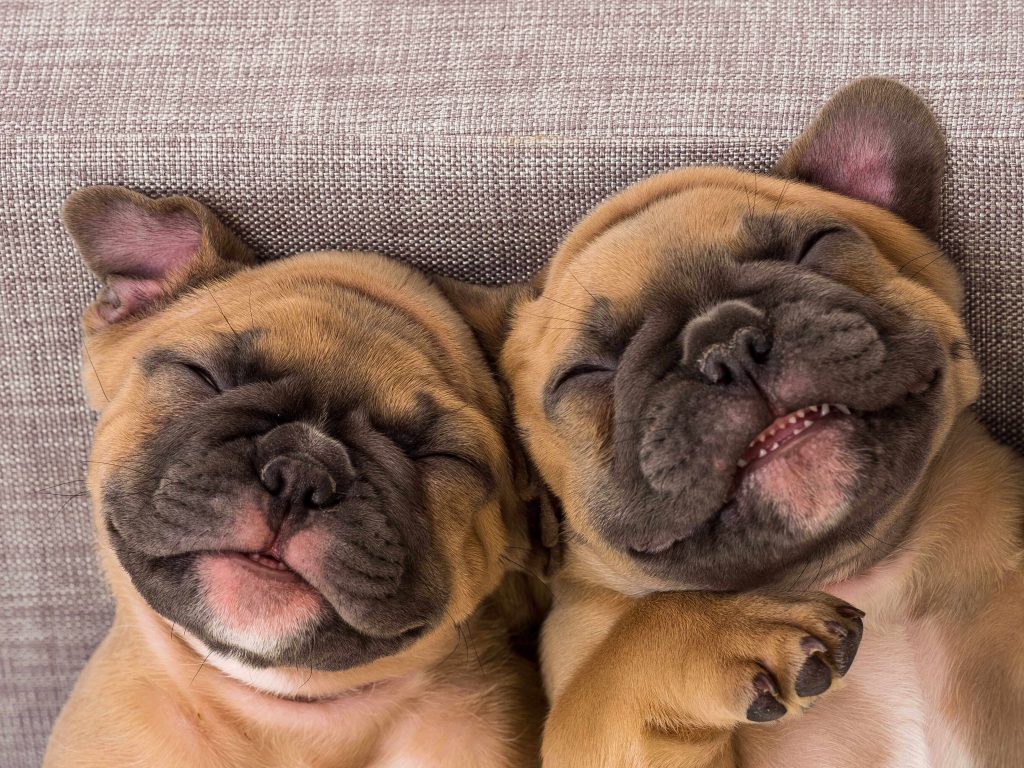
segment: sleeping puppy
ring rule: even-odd
[[[123,189],[97,186],[72,194],[63,211],[64,222],[90,268],[105,282],[85,316],[85,386],[100,413],[88,473],[102,564],[117,603],[114,626],[85,669],[50,738],[46,766],[520,766],[536,764],[543,699],[535,672],[510,652],[506,629],[518,610],[511,587],[493,601],[512,549],[525,544],[525,526],[507,446],[505,404],[471,332],[440,292],[409,268],[372,254],[310,253],[256,267],[246,248],[200,203],[181,197],[154,200]]]
[[[1024,766],[1024,578],[1022,574],[1024,475],[1019,457],[994,443],[969,409],[979,388],[961,315],[961,292],[955,271],[935,243],[945,146],[935,119],[919,98],[895,81],[867,78],[837,94],[768,177],[720,168],[678,170],[646,180],[602,204],[574,230],[532,285],[493,290],[448,288],[499,355],[528,451],[561,508],[565,560],[554,581],[555,605],[543,631],[542,666],[552,706],[543,743],[544,767],[645,765],[728,766]],[[835,680],[849,669],[862,632],[861,613],[835,598],[847,599],[868,613],[861,655],[841,687]],[[794,715],[831,687],[806,717]]]

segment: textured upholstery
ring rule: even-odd
[[[49,728],[78,672],[110,621],[111,607],[96,566],[82,481],[92,423],[78,384],[78,314],[95,289],[57,221],[58,205],[73,188],[96,183],[120,183],[151,193],[184,192],[206,201],[265,258],[313,248],[372,248],[453,275],[494,282],[525,277],[543,261],[573,222],[602,197],[644,175],[683,164],[720,162],[764,171],[837,85],[870,73],[899,76],[927,96],[951,142],[942,241],[964,272],[975,348],[987,376],[979,411],[1001,440],[1024,446],[1024,72],[1021,56],[1024,19],[1016,0],[920,2],[820,2],[816,10],[802,0],[656,0],[647,3],[570,0],[542,3],[394,1],[169,3],[155,0],[0,1],[0,507],[4,523],[0,550],[0,766],[37,765]]]

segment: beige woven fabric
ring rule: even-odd
[[[987,375],[980,411],[1000,438],[1024,446],[1024,68],[1020,53],[1024,23],[1017,0],[918,2],[823,2],[816,11],[802,0],[655,0],[651,2],[379,2],[190,2],[102,0],[0,2],[0,508],[5,526],[0,542],[0,766],[37,765],[50,723],[111,616],[91,550],[87,505],[80,495],[91,422],[78,386],[77,316],[94,289],[56,218],[66,193],[85,184],[117,182],[152,193],[185,192],[208,202],[266,258],[312,248],[373,248],[451,274],[496,282],[526,276],[543,261],[572,223],[599,199],[632,180],[684,163],[724,163],[765,170],[833,89],[853,77],[872,73],[899,76],[932,101],[951,144],[943,242],[963,269],[975,347]]]

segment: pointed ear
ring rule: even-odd
[[[855,81],[838,92],[827,102],[813,122],[786,152],[776,168],[775,173],[820,186],[828,190],[886,208],[932,236],[938,228],[941,181],[944,169],[946,145],[937,121],[925,102],[909,88],[892,79],[872,77]]]
[[[533,574],[545,581],[551,578],[561,565],[563,558],[562,522],[563,516],[560,502],[537,477],[536,481],[537,492],[530,505],[530,517],[529,521],[532,549]]]
[[[86,315],[87,330],[96,330],[145,314],[193,285],[227,274],[253,262],[251,254],[207,207],[187,197],[153,199],[127,189],[113,186],[96,186],[75,191],[66,201],[62,209],[62,220],[87,265],[105,284]]]
[[[495,368],[510,329],[510,322],[517,306],[537,296],[535,282],[510,284],[499,286],[486,286],[469,283],[438,275],[431,275],[433,280],[470,327],[491,363]]]
[[[512,534],[512,548],[515,553],[514,561],[518,569],[546,582],[561,565],[563,554],[562,529],[563,514],[560,501],[551,493],[528,457],[516,430],[509,425],[504,436],[512,464],[514,481],[518,498],[517,515],[521,515],[510,527]],[[503,395],[509,400],[507,387],[502,385]]]
[[[516,307],[539,296],[546,274],[546,267],[528,282],[497,286],[483,286],[436,275],[430,276],[473,331],[495,373],[505,402],[511,406],[511,399],[506,382],[499,372],[499,360]],[[519,531],[525,540],[513,542],[520,554],[517,560],[520,570],[546,581],[560,565],[562,557],[561,534],[561,509],[558,501],[546,487],[529,460],[514,428],[508,424],[505,437],[511,459],[518,494],[525,507],[525,525]]]

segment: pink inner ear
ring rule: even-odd
[[[883,125],[871,121],[863,122],[854,120],[831,126],[825,135],[817,137],[800,163],[802,175],[827,189],[890,209],[895,201],[895,186],[892,136]]]
[[[194,215],[186,210],[157,213],[147,211],[128,202],[120,201],[108,208],[106,216],[100,216],[90,223],[92,249],[96,263],[95,267],[105,272],[144,278],[159,279],[184,265],[195,256],[201,245],[201,225]]]
[[[108,278],[106,286],[99,294],[95,305],[96,311],[105,322],[112,324],[143,311],[157,301],[164,293],[164,286],[157,279],[133,278],[115,275]]]

